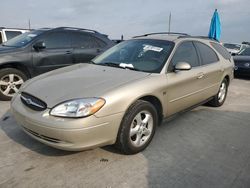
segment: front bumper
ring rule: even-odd
[[[234,73],[236,76],[250,76],[250,67],[246,67],[238,66],[236,64],[235,68]]]
[[[93,115],[85,118],[62,118],[51,116],[49,114],[49,109],[42,112],[34,111],[26,106],[21,102],[19,94],[12,100],[11,106],[11,110],[13,115],[17,122],[23,129],[26,133],[35,139],[43,143],[56,148],[65,150],[76,151],[88,149],[106,145],[110,145],[115,143],[120,124],[124,113],[119,113],[104,117],[98,118]]]

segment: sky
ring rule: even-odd
[[[168,31],[168,20],[171,11],[171,32],[182,32],[194,35],[203,35],[207,36],[212,15],[215,9],[218,9],[221,21],[222,34],[221,39],[222,42],[235,42],[250,41],[250,0],[162,0],[73,0],[44,0],[40,1],[30,0],[7,0],[1,2],[0,21],[0,26],[7,27],[13,27],[28,28],[28,21],[30,18],[31,28],[68,26],[94,29],[103,33],[108,34],[111,39],[119,39],[123,34],[125,39],[129,39],[133,36],[153,32],[161,32]]]

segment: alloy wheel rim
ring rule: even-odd
[[[144,145],[148,141],[152,134],[153,130],[153,117],[151,113],[147,111],[141,111],[135,116],[131,124],[129,136],[131,144],[135,147],[140,147]]]
[[[16,93],[17,93],[19,89],[24,82],[24,81],[19,75],[15,74],[7,74],[9,75],[4,75],[0,80],[0,90],[2,94],[6,96],[11,97]]]
[[[218,99],[219,103],[223,102],[224,98],[225,100],[226,92],[226,84],[227,83],[223,82],[220,87],[218,95]]]

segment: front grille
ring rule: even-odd
[[[22,92],[20,97],[23,104],[25,105],[33,110],[38,111],[42,111],[46,109],[47,108],[47,104],[41,100],[27,93],[23,92]]]
[[[26,131],[31,134],[34,135],[34,136],[49,142],[58,143],[62,142],[61,141],[61,140],[54,138],[39,134],[27,128],[23,127],[25,131]]]

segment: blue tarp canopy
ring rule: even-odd
[[[209,38],[214,39],[218,41],[220,40],[221,32],[221,25],[219,15],[217,9],[216,9],[211,20],[210,28],[208,36]]]

